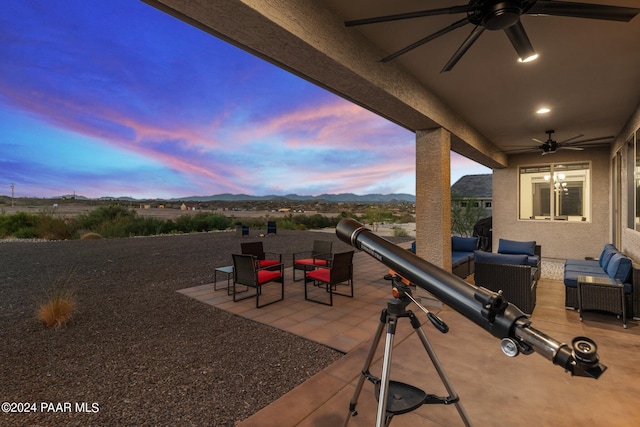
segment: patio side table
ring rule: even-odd
[[[222,266],[224,267],[219,267],[214,269],[214,291],[218,291],[217,284],[217,279],[218,273],[225,275],[226,275],[227,283],[226,290],[227,288],[227,294],[230,295],[230,279],[233,274],[234,267],[232,266]],[[220,289],[226,289],[221,287]]]
[[[597,310],[609,312],[615,314],[620,318],[622,315],[623,328],[627,328],[626,321],[626,309],[624,287],[620,280],[602,277],[586,276],[578,276],[577,284],[578,286],[578,308],[580,315],[580,321],[582,321],[584,311],[589,310]]]

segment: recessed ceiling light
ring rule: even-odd
[[[519,58],[518,61],[519,62],[525,63],[533,61],[538,58],[539,55],[536,53],[535,53],[523,58]]]
[[[544,107],[539,109],[535,112],[538,114],[545,114],[550,112],[552,110],[548,109],[550,108]]]

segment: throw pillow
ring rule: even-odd
[[[507,254],[525,254],[531,256],[535,256],[535,249],[536,241],[515,241],[503,239],[499,239],[499,244],[498,253]]]
[[[631,260],[622,253],[618,253],[612,256],[608,264],[606,271],[608,276],[614,279],[619,279],[623,283],[627,282],[629,278],[631,272],[632,266]]]

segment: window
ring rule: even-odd
[[[638,129],[635,134],[635,144],[629,144],[635,148],[635,167],[634,169],[635,183],[634,187],[635,191],[635,216],[634,214],[635,222],[635,227],[631,227],[640,232],[640,150],[638,138],[640,135],[640,129]],[[631,140],[633,141],[634,137],[632,136]]]
[[[519,218],[533,220],[568,221],[590,221],[590,163],[563,163],[547,165],[521,167],[519,171],[520,181],[520,195]]]

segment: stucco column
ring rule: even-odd
[[[451,272],[451,212],[450,167],[451,136],[449,132],[442,128],[416,132],[416,254],[435,265]],[[417,292],[424,304],[435,305],[426,291],[421,289]]]

